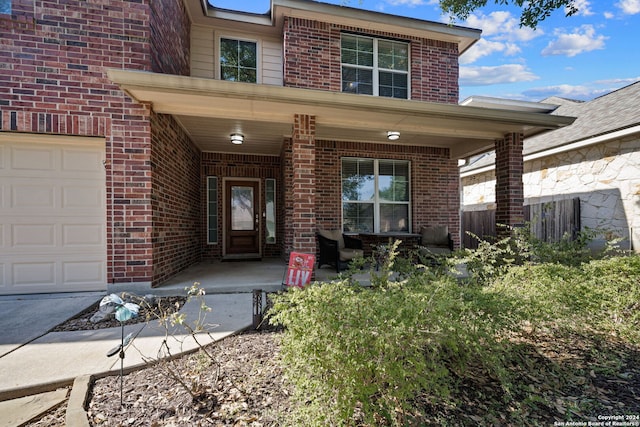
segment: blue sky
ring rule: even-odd
[[[573,99],[588,100],[640,80],[640,4],[640,0],[597,1],[575,0],[579,13],[567,18],[563,10],[558,10],[539,24],[536,30],[519,27],[519,9],[495,5],[493,0],[489,0],[486,7],[477,10],[466,20],[455,24],[483,30],[481,41],[460,57],[460,101],[472,95],[480,95],[531,101],[540,101],[549,96],[559,96]],[[448,23],[450,18],[442,15],[436,0],[322,0],[324,2],[396,15]],[[270,0],[209,0],[219,7],[261,13],[269,10]]]

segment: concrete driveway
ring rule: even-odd
[[[0,296],[0,357],[5,355],[42,336],[55,326],[74,316],[101,299],[106,294],[99,292],[88,292],[84,293],[66,293],[23,295]]]

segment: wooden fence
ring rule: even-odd
[[[524,206],[524,213],[525,221],[529,223],[533,235],[538,239],[549,242],[558,242],[566,232],[574,238],[581,228],[580,215],[580,198],[562,200]],[[472,249],[477,248],[478,240],[467,233],[469,232],[484,239],[496,238],[495,210],[486,210],[484,211],[462,211],[462,243],[463,247]]]

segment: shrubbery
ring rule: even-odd
[[[281,352],[289,380],[295,385],[299,406],[292,424],[307,425],[421,425],[424,415],[416,401],[456,405],[455,394],[470,371],[500,384],[505,403],[522,397],[523,390],[515,386],[510,369],[516,345],[509,340],[526,326],[530,328],[562,327],[591,333],[614,334],[631,342],[639,342],[640,256],[631,256],[587,261],[582,246],[568,246],[556,260],[572,260],[577,262],[539,262],[541,250],[550,252],[548,247],[534,244],[516,234],[514,238],[492,244],[484,242],[476,252],[460,254],[452,263],[466,262],[472,275],[465,281],[460,281],[443,269],[418,266],[402,275],[403,281],[390,280],[397,254],[393,245],[386,260],[372,276],[372,287],[363,287],[349,279],[337,282],[313,285],[274,296],[269,321],[285,326]]]

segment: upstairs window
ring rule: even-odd
[[[408,73],[409,55],[408,43],[348,34],[343,34],[341,38],[342,88],[342,92],[407,99],[409,91],[408,85],[409,77]]]
[[[222,80],[253,83],[257,83],[257,46],[256,42],[247,41],[225,38],[220,38],[220,75]]]
[[[379,233],[388,233],[409,232],[410,193],[409,186],[409,162],[396,160],[352,158],[342,158],[342,178],[343,228],[344,232]]]

